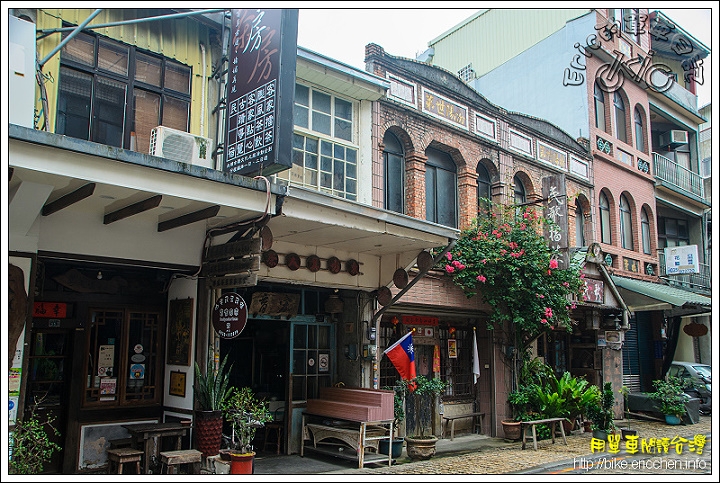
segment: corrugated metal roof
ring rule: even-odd
[[[624,289],[674,306],[681,307],[688,305],[697,305],[707,307],[711,307],[712,303],[712,299],[708,297],[692,292],[660,283],[655,283],[623,277],[611,275],[613,282],[619,287]]]

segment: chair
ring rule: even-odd
[[[281,450],[283,440],[284,418],[284,408],[278,408],[275,412],[273,421],[264,424],[264,432],[263,451],[267,450],[269,444],[274,442],[269,438],[270,434],[275,434],[276,454],[279,455]]]

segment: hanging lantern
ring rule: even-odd
[[[695,337],[700,337],[705,335],[708,333],[708,329],[705,325],[693,322],[683,327],[683,331],[688,335]]]
[[[337,294],[331,294],[325,304],[325,312],[331,314],[343,313],[344,304]]]

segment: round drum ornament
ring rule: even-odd
[[[285,256],[285,263],[288,268],[293,271],[298,270],[300,267],[300,256],[294,253],[290,253]]]
[[[319,257],[315,255],[311,255],[306,258],[306,265],[307,269],[311,272],[316,272],[320,270],[321,261]]]

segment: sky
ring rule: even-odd
[[[422,8],[428,5],[437,6],[436,2],[416,2],[421,8],[403,8],[409,3],[399,2],[343,2],[349,8],[333,9],[299,7],[298,45],[360,69],[364,71],[364,59],[365,45],[376,42],[390,55],[414,58],[428,48],[428,43],[478,11],[478,6],[493,6],[476,2],[449,2],[444,4],[456,6],[448,8]],[[718,26],[718,8],[711,2],[692,2],[702,8],[684,9],[654,7],[650,10],[659,9],[712,50],[712,42],[717,43],[717,38],[711,39],[711,14],[714,25]],[[711,101],[710,92],[711,65],[710,56],[703,61],[704,85],[699,88],[698,108]],[[668,2],[660,2],[661,5],[674,5]],[[351,8],[355,6],[362,6],[367,8]]]

